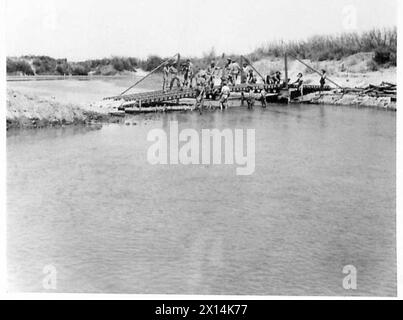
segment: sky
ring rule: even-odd
[[[74,61],[115,56],[131,56],[144,58],[151,54],[170,56],[178,52],[185,56],[201,56],[214,48],[217,54],[226,53],[247,54],[268,41],[305,39],[310,36],[320,34],[335,34],[354,31],[364,31],[376,27],[386,27],[395,26],[397,21],[397,0],[277,0],[111,0],[6,0],[6,52],[8,56],[17,56],[25,54],[48,55],[57,58],[67,58]]]

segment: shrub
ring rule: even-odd
[[[33,59],[33,65],[35,69],[35,73],[38,74],[55,74],[56,72],[56,68],[57,64],[56,60],[50,57],[46,56],[34,56]]]
[[[393,65],[396,65],[396,55],[390,48],[386,47],[379,47],[375,49],[374,54],[374,59],[373,57],[374,62],[375,62],[380,65],[389,63]]]
[[[146,61],[142,61],[141,64],[140,63],[142,69],[146,71],[150,71],[154,69],[164,61],[165,60],[160,57],[155,55],[151,55],[153,56],[149,56]]]
[[[56,68],[56,72],[61,75],[69,74],[69,66],[67,65],[62,64],[58,64]]]
[[[112,61],[112,65],[116,71],[120,72],[125,70],[125,65],[123,61],[122,60],[122,59],[117,58],[113,58]]]
[[[71,66],[71,74],[74,75],[88,75],[89,70],[83,65],[81,64],[75,64]]]
[[[6,63],[6,71],[8,74],[17,73],[21,73],[27,75],[34,75],[34,72],[30,64],[24,60],[13,60],[9,58],[7,58]]]

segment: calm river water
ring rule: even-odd
[[[326,106],[279,106],[257,107],[251,112],[237,107],[224,112],[160,114],[127,119],[132,125],[112,124],[99,127],[76,127],[10,132],[7,139],[8,267],[10,291],[43,291],[44,266],[51,265],[57,270],[57,292],[74,292],[218,294],[295,295],[396,295],[395,208],[395,113],[377,110]],[[154,128],[169,129],[170,120],[178,120],[180,128],[193,128],[199,131],[205,128],[254,128],[256,132],[256,170],[252,176],[237,176],[233,165],[150,165],[147,161],[147,133]],[[344,265],[354,265],[357,269],[357,291],[347,291],[342,286]]]

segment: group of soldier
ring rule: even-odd
[[[182,66],[177,62],[167,62],[163,68],[163,90],[172,90],[175,84],[177,88],[193,88],[196,92],[196,103],[195,107],[202,110],[205,97],[208,92],[220,97],[220,108],[223,109],[227,108],[230,91],[230,85],[243,84],[248,84],[252,85],[257,83],[257,79],[253,67],[245,62],[241,67],[239,63],[231,58],[227,58],[226,63],[224,67],[219,67],[215,61],[211,61],[209,66],[205,69],[196,69],[192,62],[188,58]],[[282,85],[286,82],[293,85],[303,94],[303,74],[299,73],[295,82],[291,83],[289,79],[283,81],[281,71],[276,71],[273,75],[267,75],[263,81],[267,84]],[[249,102],[254,102],[252,88],[245,100]],[[326,73],[324,69],[320,82],[322,89],[326,80]],[[260,98],[265,106],[264,92],[261,92]],[[244,93],[241,97],[244,98]]]
[[[222,68],[218,67],[215,61],[211,61],[210,65],[205,70],[201,69],[196,72],[196,69],[190,59],[186,60],[185,64],[180,66],[181,70],[178,70],[178,64],[174,62],[168,62],[164,65],[163,72],[164,77],[163,90],[169,89],[172,90],[174,84],[177,83],[177,87],[188,87],[192,88],[195,80],[204,74],[207,74],[209,82],[214,82],[215,79],[221,79],[221,81],[227,81],[229,84],[234,85],[241,81],[241,83],[256,83],[257,80],[252,68],[248,64],[244,63],[242,69],[237,62],[229,58],[228,57],[226,65]],[[183,76],[183,80],[181,83],[179,76],[180,72]]]
[[[196,107],[201,109],[207,92],[214,90],[216,84],[219,82],[218,90],[221,92],[214,92],[220,96],[220,108],[223,109],[227,108],[228,99],[230,94],[230,90],[229,85],[234,85],[240,83],[254,84],[258,82],[252,67],[245,63],[241,66],[234,60],[228,58],[224,67],[219,67],[215,61],[211,61],[209,66],[205,69],[201,69],[197,70],[189,58],[182,66],[175,62],[167,62],[163,68],[163,91],[172,90],[176,84],[176,88],[193,88],[196,92]],[[182,75],[181,79],[178,74]]]

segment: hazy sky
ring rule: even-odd
[[[266,41],[284,39],[302,39],[315,34],[326,34],[339,33],[344,31],[367,30],[373,27],[386,27],[396,25],[397,13],[396,0],[248,0],[112,0],[6,0],[6,33],[7,55],[36,54],[44,54],[59,58],[65,57],[72,60],[77,60],[115,55],[144,57],[150,54],[157,54],[167,56],[180,52],[184,55],[200,56],[214,47],[217,53],[248,53]]]

